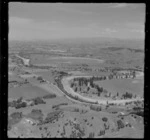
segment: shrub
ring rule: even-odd
[[[42,104],[46,104],[45,100],[44,102],[42,98],[38,97],[36,98],[34,98],[33,101],[35,105]]]
[[[16,109],[23,108],[27,106],[26,102],[21,102],[23,103],[20,103],[16,105]]]
[[[31,113],[42,113],[42,110],[40,109],[32,109]]]
[[[101,119],[105,122],[109,121],[108,120],[108,118],[104,117]]]
[[[40,76],[36,78],[38,79],[37,80],[41,81],[42,80],[44,79]]]

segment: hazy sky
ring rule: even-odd
[[[9,40],[18,40],[49,39],[70,38],[93,37],[113,37],[118,38],[143,39],[145,35],[144,31],[145,17],[145,4],[131,4],[119,3],[121,4],[114,3],[104,4],[100,3],[94,4],[79,4],[47,3],[17,3],[9,3]]]

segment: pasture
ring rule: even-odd
[[[135,96],[135,94],[139,96],[142,96],[144,91],[143,92],[144,88],[144,83],[143,79],[113,79],[109,80],[99,81],[94,82],[105,89],[107,89],[107,91],[113,93],[111,94],[116,95],[118,91],[119,95],[126,93],[124,92],[129,92],[134,94]]]
[[[50,82],[51,83],[55,82],[54,81],[54,78],[52,73],[50,72],[52,71],[40,71],[38,72],[33,72],[37,75],[42,76],[42,78]]]
[[[9,73],[8,80],[9,81],[16,81],[20,82],[24,81],[24,80],[15,74],[13,72],[13,75],[10,75]]]
[[[23,97],[25,99],[29,99],[37,97],[40,97],[45,95],[50,94],[49,92],[40,88],[36,86],[32,86],[31,84],[25,84],[27,85],[22,85],[24,86],[9,89],[8,94],[9,98],[16,98]]]
[[[96,64],[100,64],[104,62],[104,60],[97,59],[93,58],[89,58],[77,57],[51,57],[39,55],[40,56],[34,55],[36,56],[32,56],[31,60],[31,64],[36,65],[40,65],[40,64],[44,65],[44,64],[48,65],[48,64],[50,65],[57,64],[55,65],[63,63],[74,64],[94,64],[92,63]]]

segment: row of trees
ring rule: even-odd
[[[23,100],[23,97],[21,97],[16,100],[14,100],[10,102],[8,102],[8,107],[15,107],[16,109],[23,108],[29,106],[31,106],[41,104],[45,104],[47,103],[43,100],[45,99],[49,99],[57,97],[56,96],[56,95],[52,93],[53,94],[49,94],[42,96],[44,97],[38,97],[31,99]]]
[[[55,112],[48,113],[47,116],[43,122],[45,124],[51,122],[55,121],[53,120],[58,120],[60,116],[60,113],[61,115],[62,111],[53,111]]]
[[[73,87],[75,92],[77,92],[79,89],[80,91],[82,86],[87,86],[86,92],[87,90],[87,93],[90,89],[91,86],[93,88],[96,89],[97,92],[94,93],[97,94],[99,97],[101,94],[102,93],[108,93],[108,91],[102,87],[98,86],[100,85],[95,84],[93,79],[95,78],[87,78],[81,77],[83,78],[74,78],[73,81],[72,80],[70,85],[72,89]],[[136,98],[136,94],[135,96],[132,95],[134,94],[127,92],[121,96],[123,97],[121,98],[126,99],[132,99],[134,97]],[[116,97],[119,97],[119,94],[118,91]],[[111,94],[112,93],[108,94],[111,95]],[[110,97],[109,95],[108,97]],[[114,97],[115,99],[115,96]]]
[[[90,105],[90,109],[96,111],[101,111],[102,109],[100,106]]]
[[[83,83],[87,85],[88,82],[99,81],[108,79],[107,78],[107,76],[93,76],[89,78],[81,77],[74,78],[74,81],[79,81],[79,84]]]
[[[23,101],[23,97],[20,97],[19,99],[9,102],[8,103],[8,107],[15,107],[16,109],[23,108],[29,106],[26,101]],[[41,98],[43,97],[38,97],[28,100],[31,101],[30,106],[41,104],[46,104],[46,102]]]
[[[61,78],[63,77],[58,77],[60,78],[56,78],[55,81],[59,89],[66,94],[71,98],[76,99],[74,100],[78,100],[82,102],[91,103],[93,104],[94,102],[87,101],[80,98],[77,97],[79,96],[74,96],[71,94],[65,91],[61,82]],[[96,101],[95,104],[98,104]]]
[[[45,95],[44,94],[43,99],[47,99],[56,98],[56,94],[47,94],[49,95]]]
[[[75,78],[71,83],[70,85],[72,89],[73,87],[74,89],[74,91],[77,92],[78,88],[76,87],[80,87],[85,85],[86,87],[87,85],[87,93],[90,89],[90,87],[96,89],[97,92],[95,94],[99,95],[98,96],[102,95],[100,94],[104,92],[107,93],[107,91],[98,85],[93,82],[95,81],[94,78],[87,79],[85,78],[76,78],[78,79]],[[77,81],[78,83],[79,84],[76,83]]]
[[[121,96],[123,97],[121,98],[126,99],[130,99],[134,96],[132,95],[134,94],[127,92]]]
[[[27,103],[22,101],[23,98],[21,96],[20,98],[11,102],[8,102],[8,107],[15,107],[16,109],[23,108],[27,106]]]
[[[63,105],[68,105],[68,103],[61,103],[57,105],[53,105],[52,108],[58,108]]]

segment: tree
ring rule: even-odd
[[[133,78],[137,77],[136,76],[136,72],[134,70],[133,72],[132,75],[133,73]]]
[[[101,93],[99,92],[97,94],[100,98]]]
[[[35,105],[42,104],[46,104],[45,100],[44,102],[42,98],[38,97],[36,98],[34,98],[33,101]]]
[[[90,80],[90,85],[93,89],[94,85],[93,82],[94,81]]]
[[[23,98],[24,97],[19,97],[21,98],[17,99],[16,103],[17,101],[17,103],[21,103]]]
[[[92,105],[91,104],[90,109],[96,111],[101,111],[101,107],[100,106],[96,106]]]
[[[27,103],[26,102],[22,102],[21,105],[21,107],[26,107],[27,105]]]
[[[40,109],[32,109],[31,113],[42,113],[42,110]]]
[[[106,76],[105,77],[104,75],[103,80],[106,80]]]
[[[25,83],[28,83],[28,81],[29,80],[25,79]]]
[[[27,103],[25,102],[21,102],[23,103],[18,103],[15,107],[16,109],[23,108],[27,106]]]
[[[44,79],[40,76],[36,79],[40,81]]]
[[[125,97],[123,98],[132,98],[133,94],[132,96],[132,93],[130,93],[126,92],[123,96]]]
[[[77,92],[77,87],[75,87],[74,91]]]
[[[120,120],[117,121],[118,129],[124,128],[124,123]]]
[[[71,89],[74,85],[73,81],[70,86],[71,86]]]
[[[108,76],[109,80],[113,79],[113,75],[111,74]]]
[[[91,90],[90,89],[89,85],[87,88],[87,91]]]
[[[90,132],[89,134],[89,138],[94,138],[94,132]]]
[[[100,136],[105,135],[105,130],[100,130],[99,134],[97,135]]]
[[[117,91],[117,96],[118,98],[119,94]]]

